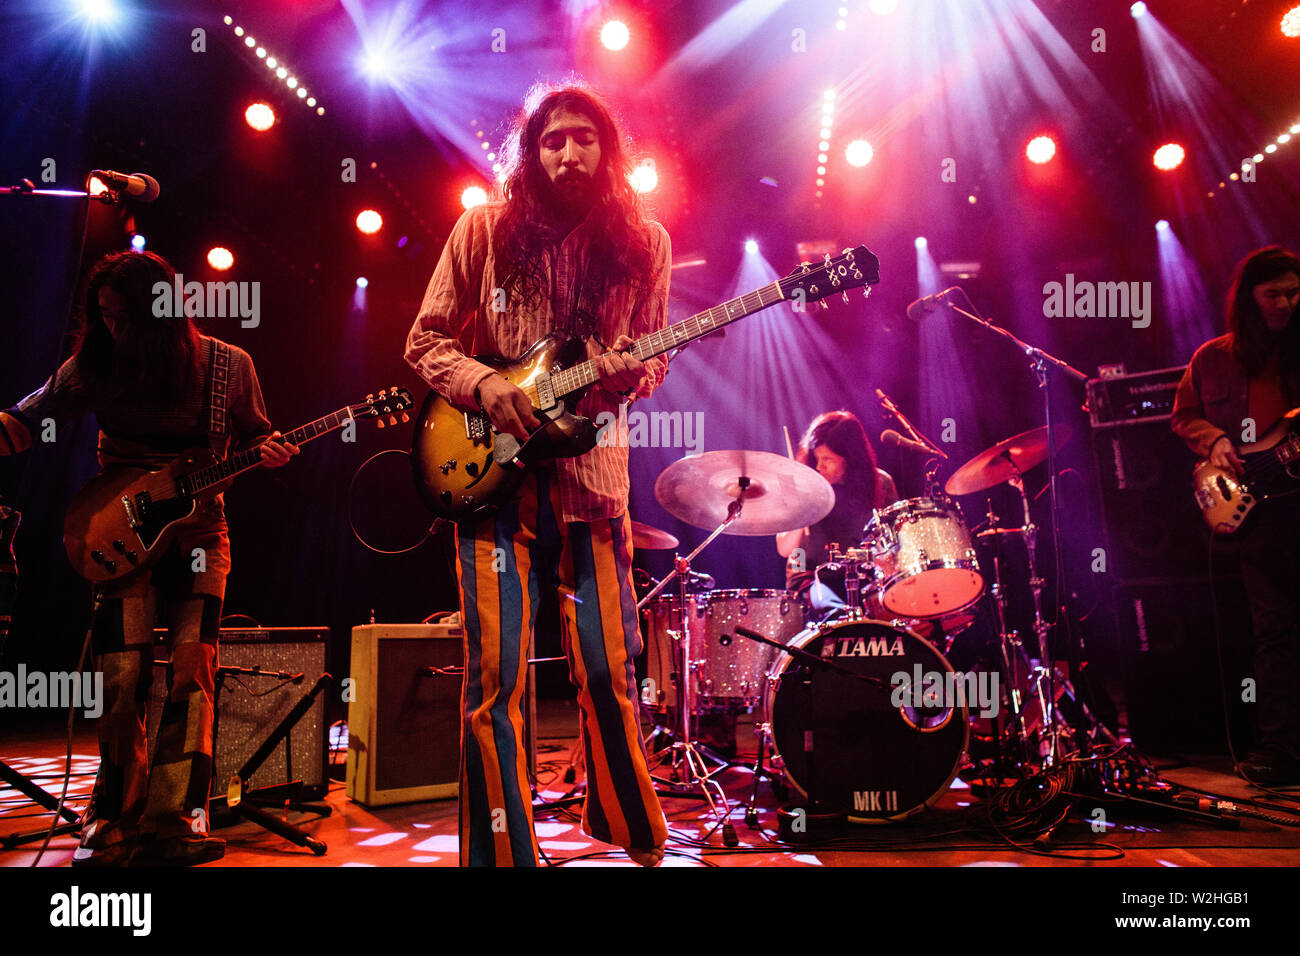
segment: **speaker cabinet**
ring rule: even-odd
[[[1161,577],[1202,578],[1206,577],[1210,533],[1192,496],[1191,468],[1196,458],[1170,429],[1168,417],[1141,422],[1117,424],[1094,429],[1093,437],[1098,479],[1108,541],[1108,571],[1120,581]]]
[[[1245,739],[1251,716],[1241,698],[1243,678],[1249,676],[1251,625],[1244,587],[1239,576],[1214,579],[1161,579],[1123,583],[1114,590],[1124,676],[1124,694],[1130,734],[1140,750],[1155,754],[1226,752],[1222,683],[1226,687],[1228,719],[1235,742]],[[1221,677],[1214,614],[1216,599],[1224,670]]]
[[[225,794],[227,783],[325,672],[329,632],[326,627],[286,628],[221,629],[219,639],[219,666],[304,675],[297,684],[264,674],[226,676],[218,688],[212,795]],[[302,780],[302,799],[320,800],[328,791],[325,699],[322,693],[250,779],[249,787],[258,788]],[[167,691],[166,667],[156,662],[149,711],[149,745],[155,740]],[[155,629],[155,660],[165,661],[168,657],[165,629]]]
[[[370,806],[452,797],[458,794],[460,731],[460,694],[463,677],[463,628],[457,625],[376,624],[353,628],[351,643],[351,692],[348,715],[349,739],[346,768],[346,792],[353,801]]]

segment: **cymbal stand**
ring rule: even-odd
[[[677,578],[682,621],[680,635],[669,634],[680,655],[676,672],[680,675],[677,697],[677,734],[671,746],[670,779],[658,781],[675,793],[702,792],[717,822],[723,827],[724,841],[729,846],[738,845],[734,830],[729,820],[730,808],[723,788],[714,778],[726,765],[709,771],[699,746],[693,716],[696,706],[696,688],[694,674],[700,663],[693,658],[691,616],[687,603],[687,579],[692,560],[740,517],[746,492],[751,484],[748,477],[740,476],[737,481],[740,492],[728,507],[727,516],[694,551],[684,557],[675,555],[673,571],[638,603],[638,610],[656,596],[673,578]]]
[[[997,539],[997,552],[994,556],[994,582],[989,588],[997,611],[1003,672],[1006,677],[1008,693],[1014,719],[1013,730],[1017,738],[1018,750],[1017,757],[1021,768],[1028,765],[1030,756],[1028,734],[1023,713],[1023,700],[1018,672],[1020,656],[1017,652],[1022,648],[1018,630],[1008,628],[1007,613],[1008,600],[1001,579],[1001,535]],[[1000,528],[999,519],[989,498],[987,516],[991,528]],[[1001,755],[999,746],[999,760]]]

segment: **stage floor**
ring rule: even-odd
[[[721,773],[739,846],[727,849],[704,802],[672,795],[663,798],[672,836],[664,866],[793,867],[882,866],[1026,866],[1153,867],[1294,866],[1300,859],[1300,831],[1248,818],[1236,829],[1177,819],[1165,810],[1148,814],[1086,798],[1080,799],[1045,850],[1020,849],[1031,837],[996,832],[988,823],[988,805],[958,779],[934,807],[900,824],[853,827],[825,842],[790,847],[777,841],[777,799],[766,780],[759,787],[759,827],[747,826],[744,811],[752,785],[752,770],[740,764]],[[455,866],[457,862],[457,801],[443,800],[370,809],[348,800],[342,780],[332,782],[324,803],[332,810],[325,818],[294,812],[288,817],[329,848],[321,858],[247,822],[215,831],[228,841],[226,857],[209,867]],[[551,862],[572,866],[632,866],[620,849],[593,841],[580,831],[578,809],[536,806],[539,845]],[[539,702],[539,798],[554,802],[568,796],[575,785],[562,782],[576,733],[576,705],[568,700]],[[1300,803],[1262,793],[1231,774],[1229,757],[1218,756],[1156,762],[1164,779],[1234,799],[1250,797],[1300,809]],[[63,737],[48,732],[10,739],[0,746],[0,758],[59,796],[65,748]],[[79,811],[89,794],[97,764],[92,725],[85,724],[75,736],[68,804]],[[0,786],[0,837],[48,827],[51,817],[13,789]],[[68,867],[76,841],[71,835],[54,837],[39,864],[43,867]],[[29,867],[41,840],[0,851],[0,866]],[[751,763],[755,744],[747,718],[741,719],[737,745]]]

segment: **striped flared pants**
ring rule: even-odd
[[[599,840],[626,848],[647,849],[665,843],[667,826],[652,784],[640,732],[634,658],[642,647],[631,577],[632,546],[629,516],[587,523],[561,521],[554,475],[544,470],[529,474],[521,496],[489,518],[457,528],[458,569],[466,643],[460,781],[460,865],[537,865],[538,857],[524,747],[522,705],[530,640],[543,588],[557,588],[564,621],[562,642],[578,697],[587,771],[587,795],[582,814],[582,831]]]

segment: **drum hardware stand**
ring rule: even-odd
[[[708,770],[692,721],[695,704],[695,683],[692,676],[698,665],[692,656],[690,616],[687,603],[687,585],[692,560],[740,517],[750,481],[749,477],[739,476],[739,494],[730,504],[725,518],[698,547],[685,557],[675,555],[673,571],[661,581],[637,605],[638,612],[676,577],[683,625],[677,639],[668,633],[675,648],[680,648],[677,719],[678,723],[671,746],[670,779],[663,782],[675,796],[680,792],[701,791],[715,818],[722,827],[724,843],[729,846],[739,845],[730,817],[730,809],[725,792],[714,777],[729,764],[721,760],[722,766],[712,770]]]
[[[1007,696],[1011,703],[1014,721],[1013,730],[1017,737],[1018,760],[1021,768],[1027,767],[1030,762],[1028,732],[1024,721],[1022,696],[1018,676],[1019,657],[1016,653],[1022,646],[1018,631],[1009,628],[1006,615],[1008,602],[1001,580],[1000,555],[994,554],[994,583],[989,587],[997,611],[1003,672],[1006,676],[1008,689]],[[998,528],[1000,519],[993,510],[991,499],[987,499],[988,503],[987,515],[991,528]],[[1000,551],[1001,539],[999,535],[998,545]]]
[[[1009,331],[978,315],[953,305],[949,296],[943,296],[942,303],[954,312],[1011,341],[1027,358],[1044,400],[1044,416],[1046,429],[1052,534],[1058,581],[1062,581],[1060,520],[1055,432],[1051,401],[1050,374],[1051,367],[1081,382],[1086,382],[1089,377],[1064,361],[1022,340]],[[1048,708],[1043,711],[1049,742],[1048,752],[1044,756],[1044,765],[1052,765],[1061,761],[1060,736],[1061,729],[1056,702],[1056,671],[1046,623],[1041,621],[1041,614],[1036,612],[1035,630],[1041,625],[1040,651],[1050,687],[1047,698],[1041,702]],[[1067,618],[1058,611],[1057,627]],[[1028,502],[1025,498],[1027,531],[1030,526],[1028,519]],[[1036,574],[1033,570],[1033,551],[1031,546],[1031,573]],[[1063,595],[1058,595],[1058,604],[1064,605]],[[974,307],[967,295],[961,290],[968,304]],[[1040,600],[1035,590],[1035,604]],[[1065,628],[1067,635],[1069,631],[1067,622]]]

